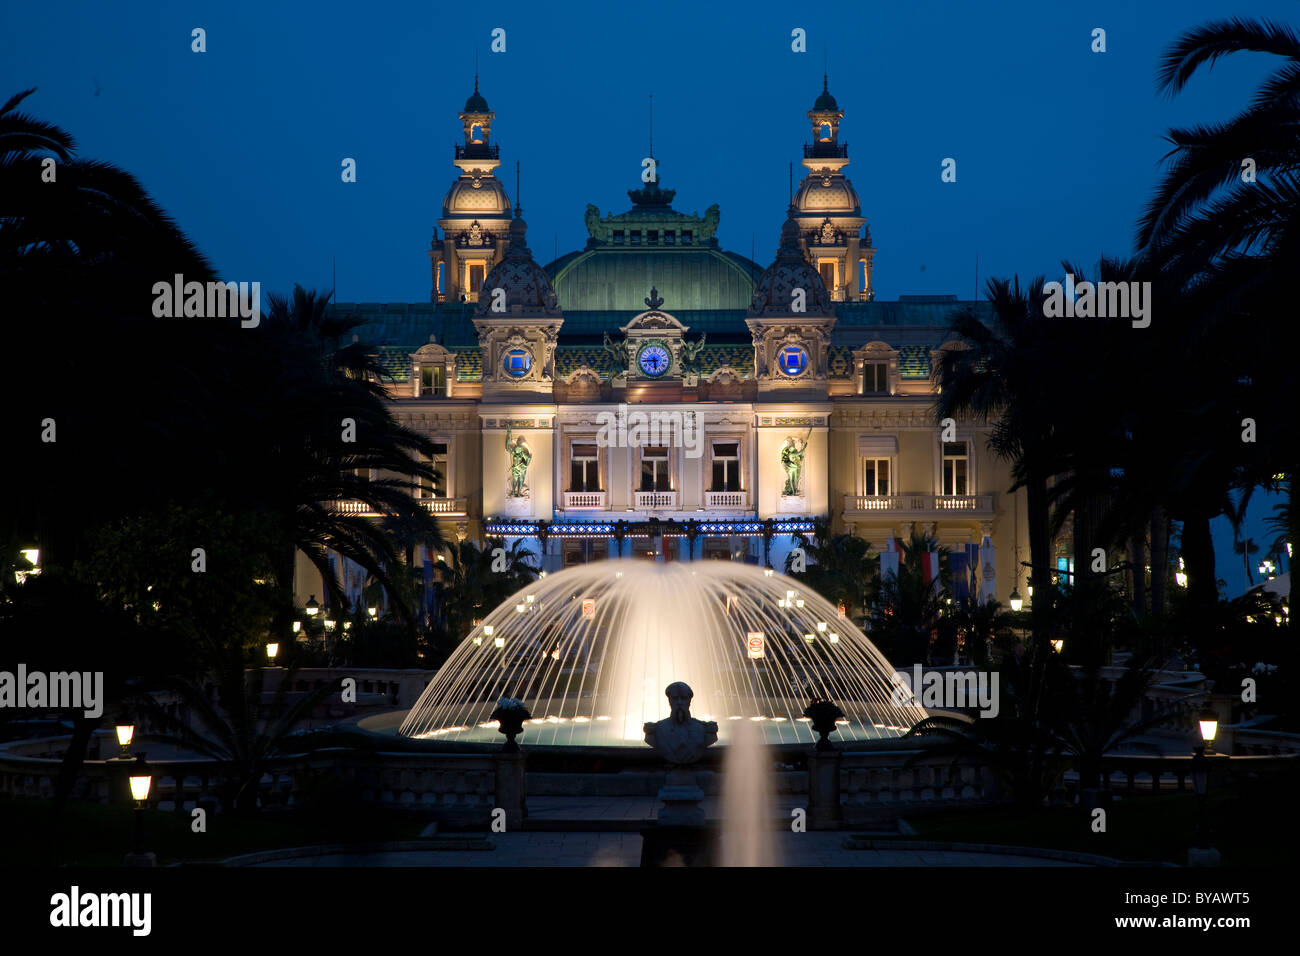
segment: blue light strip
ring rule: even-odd
[[[549,525],[546,532],[547,537],[613,537],[617,525],[607,522],[564,522]],[[742,521],[738,522],[702,522],[697,526],[700,535],[762,536],[765,526],[763,522]],[[539,524],[490,521],[485,526],[485,534],[490,537],[538,537]],[[772,535],[777,536],[813,532],[814,521],[805,519],[787,519],[772,523]],[[686,537],[685,522],[661,523],[659,532],[665,537]],[[628,537],[644,537],[645,533],[632,533],[632,525],[646,525],[646,521],[628,522]]]

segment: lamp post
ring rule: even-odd
[[[1009,604],[1013,612],[1018,612],[1022,610],[1023,604],[1023,598],[1018,590],[1018,587],[1014,587],[1009,596]]]
[[[1207,755],[1213,753],[1212,744],[1217,732],[1217,715],[1208,708],[1197,717],[1202,744],[1195,748],[1191,763],[1191,774],[1198,803],[1198,819],[1195,846],[1188,851],[1188,866],[1217,866],[1220,861],[1219,852],[1211,846],[1208,819],[1208,796],[1211,762]]]
[[[1204,746],[1206,755],[1214,755],[1213,742],[1217,735],[1218,721],[1217,713],[1208,707],[1197,716],[1198,727]]]
[[[115,730],[120,749],[119,759],[129,759],[130,755],[130,746],[133,739],[135,729],[133,724],[125,723],[116,725]]]
[[[152,782],[152,772],[146,761],[144,752],[138,752],[128,778],[131,796],[135,804],[133,812],[134,822],[134,850],[125,857],[125,865],[132,867],[152,867],[156,865],[156,855],[145,848],[144,817]]]

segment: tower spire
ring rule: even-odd
[[[652,159],[654,154],[653,145],[653,94],[649,94],[649,154]]]
[[[521,218],[522,212],[520,186],[520,162],[516,159],[516,190],[515,213],[515,218]]]

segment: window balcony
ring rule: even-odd
[[[678,494],[676,490],[670,491],[635,491],[635,510],[677,510]]]
[[[605,510],[607,506],[607,491],[564,491],[563,496],[563,506],[565,510]]]
[[[844,502],[845,515],[859,516],[879,514],[898,515],[919,515],[990,518],[994,513],[994,494],[951,496],[927,494],[873,495],[846,495]]]
[[[467,512],[467,497],[424,497],[416,499],[427,512],[439,516],[465,516]],[[370,505],[358,500],[332,500],[324,503],[325,507],[336,513],[369,517],[378,517],[380,513],[372,509]]]
[[[745,509],[747,505],[747,491],[705,491],[705,508],[710,510],[721,509]]]

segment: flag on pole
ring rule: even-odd
[[[922,562],[923,578],[924,582],[935,588],[939,586],[940,580],[939,559],[939,555],[937,551],[932,550],[924,553]]]
[[[979,599],[982,604],[996,599],[996,568],[994,548],[990,536],[984,535],[979,550]]]
[[[882,582],[886,581],[891,574],[897,576],[899,564],[899,554],[895,547],[895,539],[891,535],[887,540],[887,549],[880,554]]]
[[[953,597],[955,602],[960,603],[969,601],[971,596],[969,555],[965,547],[959,551],[953,551],[949,557],[949,563]]]

